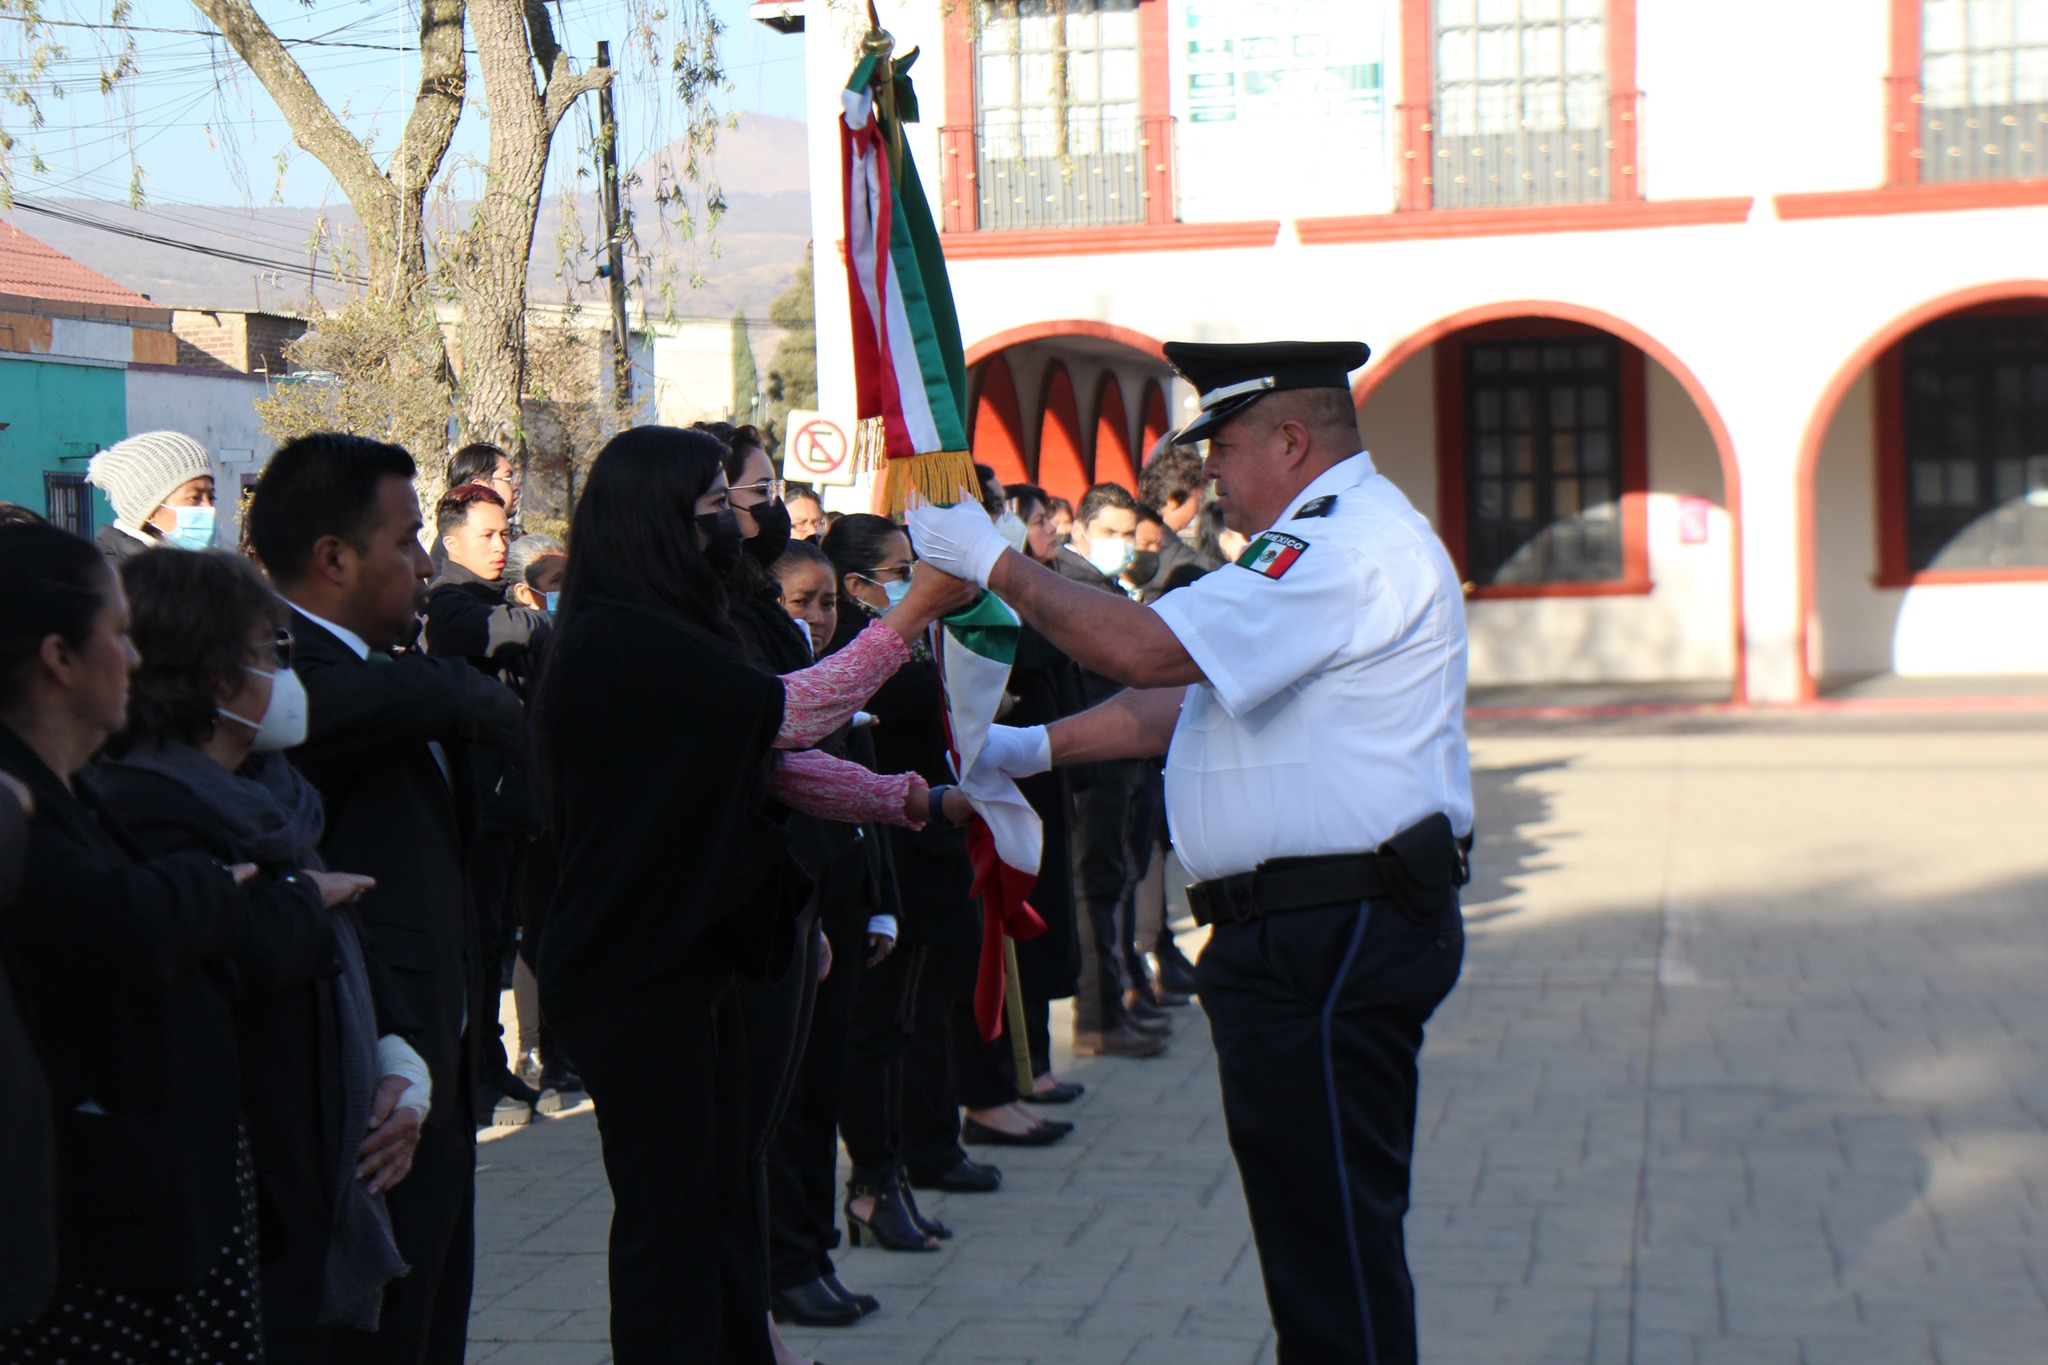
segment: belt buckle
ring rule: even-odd
[[[1229,912],[1228,923],[1239,924],[1248,923],[1257,918],[1257,873],[1241,878],[1232,878],[1224,883],[1224,896]]]

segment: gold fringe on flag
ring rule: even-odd
[[[971,452],[962,450],[926,453],[886,460],[883,505],[891,519],[900,519],[909,508],[922,505],[947,506],[962,502],[980,503],[982,493]]]

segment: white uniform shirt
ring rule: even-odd
[[[1166,798],[1175,849],[1190,874],[1200,881],[1246,872],[1272,858],[1366,852],[1434,812],[1445,812],[1460,836],[1472,829],[1472,800],[1463,720],[1467,659],[1460,579],[1427,521],[1362,452],[1327,471],[1301,493],[1245,558],[1263,553],[1263,569],[1228,564],[1152,606],[1208,679],[1187,691],[1167,760]]]

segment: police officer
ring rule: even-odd
[[[1097,708],[1041,728],[996,731],[983,762],[1015,777],[1059,765],[1166,752],[1168,813],[1197,918],[1213,927],[1196,976],[1215,1039],[1228,1133],[1239,1164],[1284,1365],[1354,1362],[1403,1365],[1416,1359],[1412,1289],[1403,1248],[1423,1025],[1457,980],[1464,945],[1458,902],[1472,822],[1463,714],[1467,653],[1458,574],[1428,524],[1361,451],[1347,378],[1370,354],[1360,343],[1174,344],[1166,357],[1200,393],[1201,413],[1174,439],[1210,441],[1206,467],[1229,526],[1252,538],[1242,558],[1147,607],[1072,583],[1010,551],[977,506],[914,510],[910,519],[919,552],[937,568],[987,584],[1075,660],[1129,687]]]

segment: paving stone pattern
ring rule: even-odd
[[[1434,1021],[1425,1054],[1411,1244],[1425,1361],[1835,1365],[2048,1361],[2048,838],[2048,723],[2015,719],[1870,725],[1841,721],[1493,728],[1473,747],[1482,825],[1464,980]],[[959,1361],[1249,1365],[1273,1359],[1271,1336],[1199,1011],[1185,1011],[1173,1050],[1152,1062],[1090,1061],[1064,1069],[1091,1089],[1067,1114],[1081,1129],[1055,1149],[994,1154],[1008,1176],[1002,1194],[930,1200],[959,1235],[937,1256],[848,1253],[844,1278],[884,1298],[884,1312],[847,1331],[790,1334],[833,1365]],[[610,1203],[588,1111],[519,1131],[482,1149],[472,1360],[580,1365],[608,1360],[603,1252]]]

